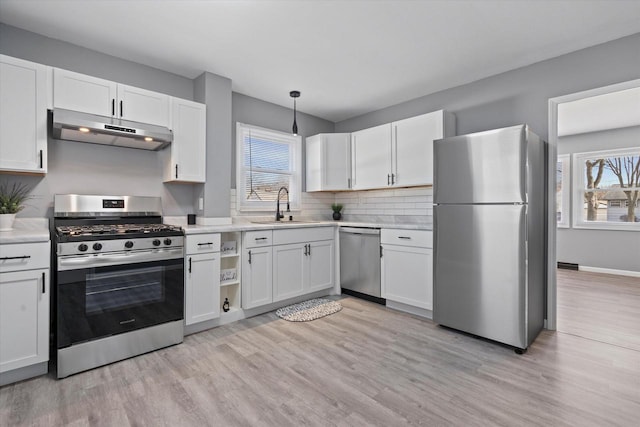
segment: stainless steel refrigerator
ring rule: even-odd
[[[530,345],[543,327],[545,308],[547,227],[546,222],[547,196],[546,144],[524,124],[505,128],[448,138],[434,142],[434,321],[442,325],[513,346],[519,354]]]

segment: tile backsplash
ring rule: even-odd
[[[348,221],[356,221],[390,223],[408,223],[431,224],[433,212],[433,187],[416,187],[414,188],[406,188],[345,192],[335,193],[335,202],[343,204],[343,218]]]
[[[319,220],[330,220],[332,215],[331,206],[332,202],[343,204],[343,219],[347,221],[354,221],[388,223],[405,223],[432,224],[433,208],[433,187],[415,187],[413,188],[405,188],[327,193],[322,192],[302,193],[302,210],[296,216]],[[231,217],[249,216],[236,211],[236,189],[231,189]],[[268,213],[263,213],[254,215],[264,215]]]

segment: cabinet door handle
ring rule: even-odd
[[[120,117],[123,117],[123,102],[124,101],[120,100]]]
[[[192,259],[190,256],[189,261],[189,265],[188,272],[191,273],[192,271]]]
[[[206,246],[213,245],[213,242],[208,242],[204,243],[198,243],[198,246]]]
[[[304,247],[304,255],[307,256],[308,254],[308,245],[305,244]]]
[[[251,250],[249,250],[248,253],[248,263],[251,264],[252,262],[252,257],[251,259],[252,253],[251,255]]]
[[[395,174],[392,173],[391,176],[391,184],[394,185],[395,183]]]
[[[391,175],[389,174],[388,173],[387,178],[388,185],[390,185],[390,179]]]
[[[45,294],[46,292],[46,286],[45,284],[46,276],[45,272],[42,272],[42,293]]]
[[[6,260],[23,259],[28,259],[32,257],[28,255],[23,255],[25,256],[19,256],[5,257],[1,257],[0,260]]]
[[[40,169],[44,168],[43,167],[43,150],[41,150],[39,151],[40,165]]]
[[[115,99],[112,99],[112,116],[115,116]]]
[[[178,176],[178,164],[176,164],[175,167],[175,177],[177,180]]]
[[[352,188],[351,178],[348,178],[348,187],[349,189]]]
[[[399,239],[411,240],[411,237],[405,236],[398,236]]]
[[[384,257],[383,256],[383,248],[381,244],[380,246],[380,258]]]
[[[308,255],[311,256],[311,246],[310,244],[306,245],[308,246]]]

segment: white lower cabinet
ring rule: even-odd
[[[276,302],[309,293],[333,287],[334,267],[334,244],[333,240],[273,246],[273,301]]]
[[[246,232],[244,238],[244,246],[242,276],[242,308],[252,308],[330,288],[334,285],[335,268],[334,253],[334,227],[313,227],[311,228],[290,228],[265,232],[261,231]]]
[[[189,325],[213,319],[220,318],[220,234],[202,234],[200,235],[188,235],[185,240],[187,251],[185,262],[185,324]]]
[[[50,300],[49,267],[49,242],[14,244],[0,245],[0,374],[48,361],[49,357],[49,322]],[[0,377],[0,384],[4,382]]]
[[[333,287],[335,274],[334,259],[334,240],[326,240],[324,241],[318,241],[309,243],[309,253],[307,258],[308,272],[305,290],[309,292],[313,292]]]
[[[273,301],[276,302],[297,296],[303,294],[305,290],[305,284],[307,273],[307,244],[291,244],[287,245],[273,246]]]
[[[273,302],[272,283],[272,247],[265,247],[247,248],[243,250],[242,273],[242,307],[246,309],[253,308]]]
[[[388,300],[428,310],[433,310],[433,260],[432,231],[383,229],[381,233],[382,254],[381,263],[381,285],[382,297]]]

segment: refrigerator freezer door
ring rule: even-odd
[[[524,349],[527,345],[525,308],[527,279],[525,234],[526,226],[526,205],[439,205],[434,208],[436,224],[434,238],[435,247],[434,262],[434,321],[442,325]]]
[[[527,156],[526,125],[521,125],[500,129],[438,140],[434,144],[434,202],[438,204],[499,203],[513,203],[526,202],[526,172]]]

